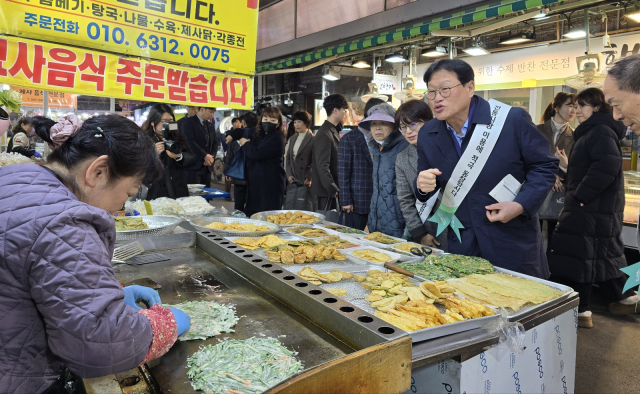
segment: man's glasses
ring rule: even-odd
[[[445,87],[438,90],[428,90],[427,93],[427,98],[430,100],[434,100],[436,97],[438,92],[444,98],[449,97],[451,94],[452,89],[463,84],[460,83],[460,84],[450,87]]]

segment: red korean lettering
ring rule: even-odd
[[[167,80],[169,96],[169,100],[187,102],[186,93],[186,86],[188,79],[188,72],[186,71],[169,68],[167,71]]]
[[[144,91],[144,95],[146,98],[165,99],[165,93],[156,91],[161,87],[166,85],[164,78],[165,68],[164,66],[151,64],[145,64]]]
[[[94,75],[85,72],[81,73],[80,80],[87,82],[92,82],[96,84],[96,90],[100,92],[104,92],[104,83],[106,67],[106,56],[102,55],[98,55],[98,63],[97,65],[94,59],[94,55],[90,53],[86,53],[83,61],[78,67],[80,71],[90,70]]]
[[[239,104],[246,107],[247,82],[246,78],[230,78],[230,87],[231,97],[230,102]],[[236,85],[240,84],[240,93],[238,96],[238,90]]]
[[[122,68],[117,69],[116,82],[125,84],[125,94],[129,95],[132,94],[132,89],[133,85],[142,85],[142,72],[140,71],[141,63],[142,62],[128,59],[120,58],[118,61],[118,65],[122,65]]]
[[[195,77],[190,78],[189,87],[189,98],[191,102],[195,103],[208,104],[207,89],[208,89],[207,84],[210,81],[202,74],[200,74]]]
[[[219,77],[214,75],[211,79],[209,92],[210,92],[210,102],[228,104],[229,102],[228,81],[229,77],[223,77],[221,85],[218,90],[216,87],[216,83]],[[216,94],[220,90],[221,95]]]
[[[77,60],[77,56],[73,51],[62,48],[53,48],[49,50],[49,56],[51,59],[48,64],[47,81],[47,85],[69,88],[75,88],[75,78],[77,66],[70,64]]]
[[[7,71],[4,67],[4,63],[7,59],[7,52],[8,48],[7,41],[6,39],[1,39],[0,42],[0,76],[7,76]]]
[[[42,45],[33,45],[34,53],[33,68],[30,67],[29,62],[29,47],[27,43],[23,42],[18,42],[18,52],[16,60],[13,66],[7,71],[14,77],[21,72],[30,80],[34,83],[39,84],[42,82],[42,71],[45,64],[46,66],[46,59],[44,55],[44,49]]]

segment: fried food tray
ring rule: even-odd
[[[517,311],[510,308],[504,308],[507,312],[507,320],[510,322],[518,321],[530,316],[538,312],[558,304],[567,299],[574,290],[570,287],[546,280],[534,277],[499,267],[495,266],[494,267],[495,272],[504,273],[513,276],[538,282],[549,286],[563,293],[560,296],[556,298],[540,304],[527,303],[522,308]],[[428,281],[435,282],[435,281],[415,275],[415,279],[419,281]],[[495,307],[485,302],[477,301],[470,297],[466,297],[494,308]],[[423,259],[415,259],[410,262],[421,261]]]
[[[381,249],[376,247],[364,245],[365,246],[351,248],[342,250],[345,254],[354,261],[356,261],[360,264],[370,265],[374,265],[378,264],[359,257],[353,255],[353,252],[367,249],[386,254],[393,259],[387,262],[390,263],[394,263],[398,261],[401,257],[401,255],[390,251],[385,249]],[[385,263],[379,263],[378,267],[383,267]]]
[[[414,343],[428,340],[445,336],[478,328],[486,328],[497,323],[501,316],[494,307],[495,315],[472,319],[460,322],[422,329],[415,331],[408,331]],[[354,279],[349,279],[333,283],[323,284],[319,286],[324,289],[338,288],[347,289],[347,295],[337,296],[371,314],[375,314],[376,309],[371,307],[369,302],[365,298],[370,292]],[[321,269],[314,267],[321,274],[329,273],[332,269],[336,269],[358,275],[367,275],[367,271],[376,269],[385,272],[393,272],[381,266],[373,264],[369,265],[345,266],[339,268]],[[448,309],[442,305],[436,303],[435,305],[442,314]],[[411,278],[410,282],[418,286],[422,281]]]
[[[267,216],[277,215],[278,213],[297,212],[301,212],[305,214],[315,216],[317,219],[317,221],[311,223],[301,224],[297,224],[277,225],[283,228],[293,227],[296,226],[305,225],[310,226],[316,223],[322,222],[325,218],[325,216],[321,214],[315,212],[300,210],[274,210],[270,211],[266,211],[257,213],[251,216],[251,219],[263,221],[267,221]]]
[[[125,241],[129,241],[144,237],[162,235],[171,233],[183,220],[179,216],[158,215],[153,216],[138,216],[148,225],[149,229],[137,230],[116,231],[116,242]]]

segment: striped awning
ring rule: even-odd
[[[256,73],[287,68],[308,62],[322,59],[329,56],[344,54],[361,49],[377,45],[401,40],[410,37],[429,33],[431,31],[450,28],[473,22],[479,21],[520,11],[526,11],[538,7],[562,2],[559,0],[504,0],[502,1],[478,7],[426,21],[369,36],[296,56],[266,63],[256,68]]]

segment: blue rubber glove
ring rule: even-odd
[[[34,154],[35,157],[38,158],[42,158],[42,156],[39,152],[35,151]]]
[[[125,304],[133,307],[137,310],[141,310],[144,309],[135,304],[138,301],[143,301],[150,307],[156,304],[162,305],[159,294],[157,291],[151,288],[138,285],[132,285],[123,288],[125,295],[125,299],[124,297]]]
[[[179,309],[175,308],[166,308],[172,311],[177,324],[178,336],[179,336],[186,332],[190,329],[190,323],[191,319],[186,313]]]

